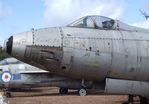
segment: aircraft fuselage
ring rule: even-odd
[[[101,81],[107,77],[119,79],[140,80],[146,81],[149,80],[149,75],[148,77],[149,69],[148,71],[149,66],[148,61],[149,63],[149,37],[148,33],[144,32],[133,31],[117,30],[103,30],[86,28],[68,27],[59,27],[55,28],[48,28],[33,30],[29,32],[20,33],[20,34],[13,36],[13,40],[12,45],[7,44],[7,48],[12,46],[12,50],[10,50],[10,54],[26,62],[39,67],[55,73],[73,78],[82,79]]]

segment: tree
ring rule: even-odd
[[[0,49],[0,60],[4,60],[2,59],[9,57],[8,54],[7,54],[2,50],[2,46]]]

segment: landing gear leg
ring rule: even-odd
[[[79,95],[82,96],[86,96],[87,94],[87,92],[85,88],[85,82],[83,78],[82,80],[82,84],[81,82],[82,88],[78,90]]]
[[[11,91],[10,93],[9,89],[5,89],[3,90],[4,92],[4,96],[8,97],[9,99],[11,96]]]
[[[129,95],[128,98],[128,100],[129,104],[133,104],[134,100],[133,99],[134,96],[133,95]]]
[[[134,100],[133,99],[134,96],[133,95],[129,95],[128,97],[128,101],[123,103],[124,104],[133,104]]]
[[[60,88],[59,91],[59,93],[65,95],[63,94],[68,94],[68,89],[66,88]]]

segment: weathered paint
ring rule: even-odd
[[[149,70],[147,69],[149,64],[147,63],[149,59],[149,54],[148,50],[149,40],[148,34],[134,31],[112,30],[104,30],[84,28],[70,27],[61,27],[63,28],[57,27],[59,28],[49,28],[34,30],[34,38],[32,32],[22,33],[21,32],[18,36],[14,36],[13,45],[12,55],[18,58],[22,59],[22,58],[26,60],[26,62],[30,63],[29,60],[31,60],[39,64],[38,67],[41,66],[45,69],[57,73],[71,77],[75,77],[79,79],[84,78],[92,80],[93,79],[99,81],[103,80],[107,77],[120,78],[135,80],[149,80],[148,74]],[[30,42],[21,43],[24,38]],[[21,47],[18,51],[16,47]],[[32,44],[33,39],[35,44]],[[23,35],[31,33],[29,35]],[[32,64],[35,65],[37,64]]]
[[[102,22],[103,28],[95,26],[100,24],[90,24],[89,27],[84,27],[88,24],[87,19],[89,18],[91,19],[96,17],[88,16],[77,26],[71,26],[61,27],[47,28],[32,30],[30,35],[24,35],[28,33],[28,32],[21,33],[10,38],[6,46],[9,50],[9,54],[25,62],[39,67],[52,72],[53,73],[74,79],[84,80],[90,80],[94,82],[106,82],[106,78],[119,79],[123,80],[136,81],[136,85],[142,81],[144,82],[149,81],[149,34],[149,30],[135,27],[123,24],[119,21],[107,18],[108,21]],[[12,46],[12,51],[8,48]],[[85,20],[87,22],[84,24]]]

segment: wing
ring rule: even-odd
[[[144,12],[140,10],[141,14],[146,18],[147,21],[149,17],[149,15]]]

